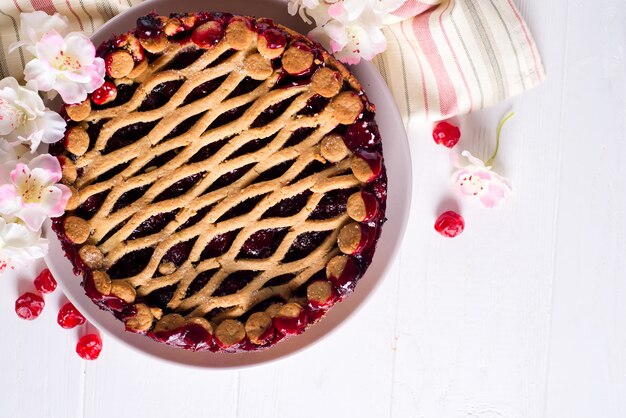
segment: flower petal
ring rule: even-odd
[[[497,206],[497,200],[495,197],[488,193],[484,194],[479,197],[480,202],[486,207],[489,208],[493,208]]]
[[[35,46],[37,58],[44,60],[50,63],[54,63],[56,59],[65,54],[66,47],[66,43],[64,39],[60,34],[53,30],[43,35],[39,42],[37,42]]]
[[[18,196],[16,188],[12,185],[0,185],[0,214],[12,216],[11,215],[15,214],[19,210],[20,206],[18,202]]]
[[[16,214],[25,224],[31,231],[39,231],[44,221],[47,217],[43,207],[38,204],[29,204],[24,207]]]
[[[42,190],[42,198],[40,204],[45,211],[45,214],[50,217],[56,217],[61,216],[64,212],[64,210],[71,193],[67,187],[63,185],[57,185]]]
[[[42,130],[44,134],[43,135],[42,142],[50,144],[61,140],[64,136],[66,126],[66,122],[59,114],[48,109],[46,109],[42,117],[37,120],[38,129]]]
[[[5,140],[0,137],[0,162],[8,162],[12,161],[17,160],[17,156],[14,147]],[[2,178],[0,178],[0,183],[2,182]]]
[[[32,231],[20,223],[10,222],[0,218],[0,258],[5,260],[9,259],[15,264],[20,264],[44,256],[48,250],[48,246],[47,241],[41,238],[39,232]]]
[[[98,57],[94,59],[93,64],[84,67],[86,71],[88,71],[90,78],[89,86],[85,86],[88,93],[91,93],[98,88],[104,83],[105,69],[105,61],[101,58]]]
[[[20,33],[24,43],[28,43],[35,44],[43,35],[52,30],[54,30],[62,35],[68,27],[67,18],[57,13],[50,15],[42,11],[36,11],[29,13],[20,13]]]
[[[48,62],[38,59],[33,59],[27,63],[24,69],[25,80],[29,82],[34,81],[36,84],[39,91],[48,91],[52,89],[56,78],[57,70],[52,67]]]
[[[89,65],[94,61],[95,55],[95,47],[88,37],[81,33],[77,32],[72,32],[66,36],[64,40],[66,45],[65,52],[70,55],[82,65]]]
[[[15,92],[20,87],[18,81],[13,77],[7,77],[0,80],[0,89],[4,89],[6,88],[10,89],[7,91],[13,91]],[[17,96],[12,97],[16,99]]]
[[[344,7],[344,3],[342,2],[337,2],[333,4],[328,8],[328,13],[331,18],[338,20],[346,19],[347,15],[346,17],[347,12]]]
[[[288,13],[293,16],[298,12],[300,6],[299,4],[299,0],[289,0],[288,5]]]
[[[37,180],[46,185],[50,185],[59,181],[62,176],[62,170],[58,159],[49,154],[44,154],[34,158],[28,165],[32,169],[31,173]]]
[[[18,163],[12,171],[11,170],[10,177],[11,181],[14,185],[19,186],[27,181],[30,175],[30,168],[26,164],[22,163]]]
[[[8,52],[11,53],[23,46],[29,45],[28,44],[28,43],[24,41],[19,41],[17,42],[16,42],[9,44],[8,48]]]
[[[65,77],[58,77],[54,86],[55,90],[59,93],[63,101],[70,104],[74,103],[78,103],[84,101],[87,97],[87,92],[83,84],[74,82],[69,80]]]
[[[485,165],[483,161],[478,158],[473,156],[469,151],[465,150],[460,154],[463,156],[467,158],[470,162],[471,163],[479,167],[485,167]]]
[[[348,21],[354,21],[358,19],[363,14],[367,7],[371,7],[369,1],[359,0],[343,0],[343,8],[346,14],[345,19]]]
[[[13,132],[17,135],[17,139],[22,142],[30,142],[30,146],[31,152],[34,152],[38,147],[42,139],[44,134],[43,130],[38,129],[36,121],[29,121],[17,129]]]

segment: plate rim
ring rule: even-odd
[[[50,239],[51,249],[45,258],[46,263],[58,281],[65,295],[100,332],[115,339],[132,350],[160,361],[181,366],[200,368],[235,369],[258,366],[290,357],[311,348],[346,325],[373,295],[389,272],[397,257],[406,232],[412,199],[412,167],[408,139],[399,110],[385,81],[371,62],[364,61],[356,66],[348,67],[361,83],[369,99],[374,103],[384,101],[385,109],[377,109],[376,119],[383,141],[385,164],[389,180],[388,192],[392,189],[394,194],[388,193],[387,216],[392,212],[400,218],[388,219],[383,228],[372,263],[351,295],[331,309],[324,319],[317,323],[297,338],[287,339],[272,347],[258,352],[229,353],[191,352],[163,344],[146,337],[125,331],[123,324],[109,312],[100,310],[84,293],[80,284],[73,283],[73,287],[79,287],[80,293],[70,287],[70,280],[82,280],[81,276],[68,277],[67,270],[72,271],[72,265],[65,256],[53,258],[60,248],[60,242],[51,228],[51,222],[47,221],[44,226],[44,233]],[[175,10],[169,7],[176,0],[151,0],[132,7],[110,19],[90,36],[96,45],[107,38],[106,34],[122,32],[114,29],[120,22],[133,16],[140,16],[156,8]],[[260,0],[259,3],[270,5],[277,8],[282,7],[286,16],[274,19],[287,26],[303,32],[304,22],[298,22],[287,14],[286,5],[282,2],[274,0]],[[186,10],[193,10],[190,4],[205,4],[204,10],[211,10],[210,0],[195,0],[185,4]],[[404,148],[397,152],[393,164],[389,164],[389,151],[391,140],[395,141],[394,147]],[[408,172],[403,176],[394,173],[393,180],[389,174],[397,172],[389,166]],[[237,9],[238,3],[221,8],[225,11]],[[390,245],[384,249],[387,260],[382,260],[381,244]],[[390,237],[390,224],[395,226],[395,239]],[[391,130],[395,125],[394,138],[390,134],[385,135],[383,131]],[[381,117],[382,112],[385,116],[384,123]],[[379,277],[371,277],[377,272]],[[201,361],[206,358],[214,361]],[[287,20],[295,23],[285,24]],[[372,95],[378,99],[372,101]]]

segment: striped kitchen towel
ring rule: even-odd
[[[532,36],[512,0],[408,0],[394,12],[384,31],[388,42],[387,50],[375,58],[374,62],[387,82],[403,115],[425,120],[440,120],[486,107],[518,94],[540,83],[545,77],[541,60]]]
[[[512,0],[408,0],[389,17],[389,26],[384,30],[388,40],[388,50],[375,58],[374,62],[387,82],[404,116],[425,120],[439,120],[489,106],[537,85],[544,77],[541,60],[531,35]],[[27,58],[21,49],[8,55],[7,46],[18,40],[19,13],[41,9],[50,14],[58,12],[68,18],[73,30],[80,30],[90,33],[96,30],[102,23],[136,4],[142,0],[0,0],[0,78],[10,75],[20,79]]]

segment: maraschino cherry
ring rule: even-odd
[[[444,121],[436,124],[433,130],[433,138],[436,143],[444,146],[448,148],[453,148],[459,141],[461,134],[460,129],[456,126]]]
[[[438,217],[436,221],[434,226],[435,230],[441,234],[442,236],[452,238],[457,236],[463,232],[465,224],[463,217],[457,213],[453,211],[446,211]]]

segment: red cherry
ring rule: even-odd
[[[109,81],[105,81],[102,86],[95,90],[92,94],[91,98],[93,102],[97,105],[103,105],[112,101],[116,99],[117,93],[117,89],[114,83]]]
[[[465,224],[463,217],[457,213],[453,211],[447,211],[440,215],[437,219],[434,226],[435,230],[445,237],[452,238],[457,236],[463,232]]]
[[[436,143],[444,146],[450,148],[454,147],[458,142],[460,138],[461,133],[459,128],[447,122],[440,122],[435,125],[433,132],[433,138]]]
[[[35,287],[40,293],[47,294],[52,292],[57,288],[57,283],[50,271],[46,268],[35,278],[34,283]]]
[[[38,317],[41,313],[45,305],[43,298],[39,295],[29,292],[22,294],[16,301],[15,304],[15,310],[17,315],[21,318],[27,320],[33,320]]]
[[[374,146],[380,142],[380,137],[377,126],[373,122],[372,120],[366,120],[362,121],[357,121],[348,127],[344,137],[344,141],[346,145],[350,150],[354,151],[361,148],[369,148]]]
[[[94,360],[98,358],[102,349],[102,341],[98,334],[87,334],[80,338],[76,346],[76,351],[78,355],[82,358],[86,360]]]
[[[283,31],[277,28],[272,27],[263,31],[260,36],[266,39],[267,48],[272,49],[277,49],[286,47],[287,42],[287,38]]]
[[[64,305],[60,309],[58,314],[57,321],[60,326],[65,329],[70,329],[80,325],[84,324],[86,320],[84,316],[79,312],[71,302],[69,302]]]
[[[224,34],[222,26],[219,22],[215,21],[209,21],[197,27],[192,34],[191,38],[193,42],[197,45],[202,48],[207,48],[211,47],[219,42],[223,38]]]

